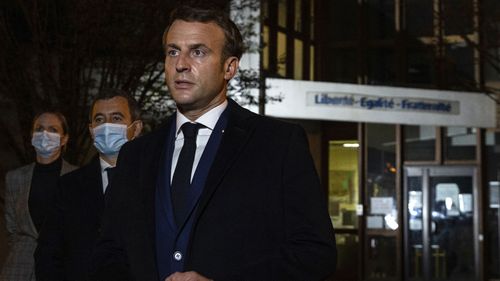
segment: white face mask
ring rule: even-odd
[[[40,157],[45,158],[49,158],[55,154],[59,150],[60,146],[60,141],[61,137],[58,133],[54,133],[45,131],[41,132],[34,132],[32,136],[32,140],[31,142],[37,153]]]
[[[107,123],[103,124],[93,128],[94,140],[94,145],[98,151],[107,156],[116,156],[118,153],[122,145],[128,141],[127,136],[127,125],[121,124]]]

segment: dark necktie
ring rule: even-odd
[[[194,158],[196,150],[196,139],[198,131],[203,125],[188,122],[182,125],[181,129],[184,136],[184,143],[180,153],[173,177],[171,187],[172,202],[175,218],[177,225],[181,224],[189,211],[189,194],[191,182],[191,176]]]
[[[115,171],[115,167],[109,167],[104,170],[107,172],[108,183],[105,190],[106,192],[111,184]]]

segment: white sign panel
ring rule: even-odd
[[[277,117],[300,119],[334,120],[358,122],[368,122],[400,124],[478,127],[491,128],[496,127],[496,103],[483,93],[429,90],[393,87],[321,82],[288,80],[284,79],[266,78],[266,95],[283,98],[281,102],[266,103],[266,114]]]
[[[370,208],[371,214],[389,214],[392,212],[393,206],[393,198],[391,197],[371,197],[370,200]]]
[[[383,227],[383,217],[379,216],[367,216],[366,220],[367,228],[372,229],[382,229]]]

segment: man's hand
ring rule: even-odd
[[[194,271],[190,271],[188,272],[176,272],[172,274],[165,279],[165,281],[214,281],[201,275]]]

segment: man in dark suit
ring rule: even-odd
[[[124,146],[118,160],[116,177],[112,185],[110,202],[104,216],[102,234],[93,257],[93,280],[138,280],[142,281],[187,280],[323,280],[335,272],[336,248],[332,225],[327,212],[325,192],[321,188],[309,150],[306,135],[299,126],[257,115],[239,106],[225,95],[228,82],[236,74],[243,48],[241,36],[236,26],[223,11],[181,6],[172,13],[170,23],[164,35],[166,83],[178,110],[159,130],[130,142]]]
[[[88,276],[91,254],[96,242],[100,226],[100,222],[106,198],[109,193],[107,187],[112,178],[111,172],[116,163],[119,151],[123,143],[138,136],[142,129],[142,123],[140,119],[140,110],[134,99],[122,91],[107,89],[96,97],[91,108],[89,130],[99,154],[89,164],[62,177],[60,181],[60,192],[53,210],[41,230],[35,255],[36,272],[37,280],[55,281],[60,280],[88,280]]]

